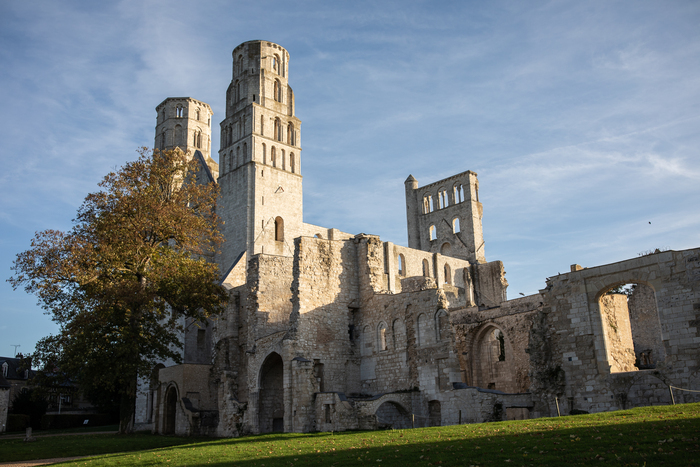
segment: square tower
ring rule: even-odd
[[[417,180],[411,175],[405,182],[408,236],[409,247],[462,259],[475,263],[485,263],[484,243],[482,224],[483,207],[479,201],[477,173],[467,171],[419,188]]]

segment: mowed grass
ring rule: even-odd
[[[347,466],[352,465],[401,466],[530,465],[571,465],[608,464],[634,466],[677,465],[700,465],[700,403],[674,406],[652,407],[599,414],[406,430],[306,434],[280,433],[229,439],[201,439],[169,437],[139,434],[131,436],[99,435],[43,438],[33,443],[25,443],[20,440],[0,440],[0,461],[6,461],[114,453],[71,462],[65,465],[229,465],[269,467],[276,466]]]

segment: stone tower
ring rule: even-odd
[[[188,97],[166,99],[156,107],[157,117],[154,149],[171,150],[178,147],[187,154],[194,155],[195,151],[200,151],[209,169],[214,180],[218,175],[218,165],[211,157],[211,120],[213,113],[209,105],[203,102]]]
[[[262,253],[286,256],[292,256],[294,251],[293,239],[302,233],[302,189],[300,133],[301,122],[295,115],[294,94],[288,83],[289,54],[282,46],[266,41],[248,41],[233,49],[232,80],[226,94],[226,115],[221,124],[221,148],[219,152],[219,180],[221,201],[218,213],[224,222],[223,233],[226,240],[220,256],[220,266],[224,272],[245,252],[249,258],[254,254]]]
[[[411,175],[405,182],[407,210],[408,244],[410,248],[428,251],[467,260],[473,263],[485,263],[485,259],[482,223],[483,206],[479,201],[477,173],[467,171],[419,188],[417,180]]]

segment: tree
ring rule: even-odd
[[[219,269],[209,259],[222,239],[215,210],[217,185],[197,183],[198,161],[186,157],[180,150],[149,153],[143,148],[138,159],[107,175],[99,185],[101,190],[86,197],[69,232],[50,230],[36,233],[29,250],[17,255],[13,267],[14,275],[8,280],[16,290],[19,286],[37,296],[41,305],[60,327],[59,333],[41,340],[34,355],[35,361],[55,366],[73,378],[88,392],[118,391],[120,395],[120,432],[132,432],[137,378],[148,374],[155,363],[170,358],[179,363],[180,334],[186,317],[202,323],[210,315],[220,312],[227,299],[226,291],[219,285]]]

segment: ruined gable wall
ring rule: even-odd
[[[288,330],[292,308],[291,298],[292,298],[291,288],[293,277],[293,259],[285,256],[264,255],[260,254],[253,257],[249,264],[248,273],[248,287],[249,293],[247,302],[249,326],[249,339],[254,341],[274,333]]]
[[[349,376],[354,373],[348,368],[356,357],[349,333],[352,318],[350,306],[357,301],[357,288],[356,249],[354,241],[337,241],[308,237],[300,237],[295,240],[295,246],[293,296],[294,309],[293,324],[293,339],[297,354],[315,362],[318,381],[318,390],[345,392]]]

